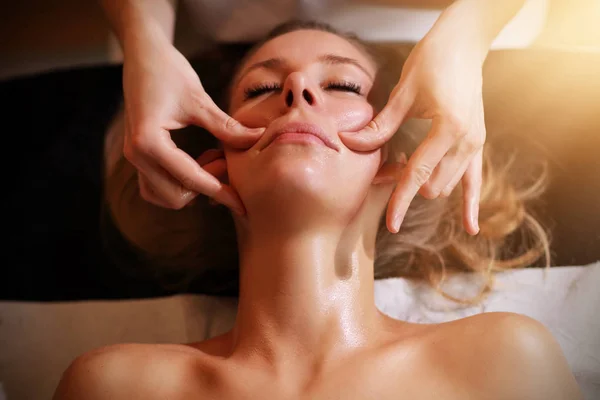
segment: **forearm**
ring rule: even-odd
[[[133,45],[141,40],[160,41],[166,41],[172,44],[174,35],[175,17],[177,0],[99,0],[125,53],[127,52],[127,47]]]
[[[430,35],[440,31],[444,35],[456,35],[455,40],[467,41],[483,62],[493,41],[504,27],[517,13],[523,6],[526,0],[458,0],[443,11],[431,30]]]

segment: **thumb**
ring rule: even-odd
[[[343,143],[350,149],[356,151],[371,151],[381,147],[395,135],[404,120],[412,104],[412,99],[404,92],[400,91],[391,95],[389,101],[377,116],[362,129],[356,132],[340,132],[340,137]]]
[[[188,114],[191,123],[203,127],[220,140],[234,148],[248,148],[255,144],[264,132],[265,128],[249,128],[243,125],[223,111],[216,105],[209,95],[204,92],[194,97],[195,99],[189,107]]]

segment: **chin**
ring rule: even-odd
[[[312,227],[345,225],[354,218],[367,196],[370,186],[369,184],[362,185],[352,180],[328,173],[322,169],[312,167],[306,163],[291,163],[283,165],[272,166],[262,175],[260,180],[255,180],[245,193],[239,193],[245,205],[249,216],[254,216],[297,229],[302,229]],[[350,186],[347,182],[354,182]]]
[[[301,207],[307,204],[312,204],[312,206],[325,205],[335,199],[338,189],[336,184],[339,180],[338,173],[339,169],[322,158],[308,155],[301,157],[296,156],[280,157],[261,164],[260,175],[248,179],[248,190],[239,194],[244,198],[256,198],[259,203],[272,202],[285,204],[293,208]]]
[[[329,219],[344,220],[353,215],[361,205],[368,194],[372,179],[377,171],[379,163],[379,155],[362,156],[346,153],[343,157],[327,148],[309,145],[281,145],[266,150],[255,156],[239,153],[230,153],[227,158],[229,178],[231,184],[238,193],[249,214],[261,214],[281,219],[288,215],[302,218],[305,224],[312,217],[324,222]]]

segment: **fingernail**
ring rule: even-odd
[[[265,132],[266,128],[264,127],[260,127],[262,128],[254,128],[250,130],[252,133],[253,134],[259,135]]]
[[[472,210],[471,220],[474,227],[476,228],[477,232],[479,232],[479,225],[478,221],[479,217],[479,202],[478,198],[474,198],[473,200],[472,198]]]
[[[477,233],[479,232],[480,228],[478,222],[478,213],[475,213],[474,217],[473,215],[472,218],[472,223],[475,228]]]
[[[224,149],[212,148],[205,151],[204,154],[209,155],[223,155],[224,153]]]
[[[402,220],[402,215],[399,214],[395,216],[393,220],[392,227],[393,233],[398,233],[399,231]]]
[[[246,213],[240,204],[240,200],[237,197],[237,196],[227,191],[224,191],[222,195],[223,196],[222,200],[228,207],[229,208],[237,214],[241,216],[242,216]]]
[[[242,216],[244,215],[244,211],[241,207],[236,204],[229,203],[228,205],[227,205],[229,209],[240,216]]]
[[[407,163],[407,158],[406,153],[402,152],[399,157],[399,158],[398,162],[403,164],[406,165]]]
[[[377,185],[380,184],[385,184],[394,183],[397,181],[396,177],[392,176],[378,176],[380,177],[375,177],[373,180],[373,184]]]
[[[244,210],[236,206],[237,207],[233,207],[232,210],[237,214],[239,215],[237,216],[244,216],[245,212]]]

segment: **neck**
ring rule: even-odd
[[[298,224],[286,231],[278,224],[254,224],[251,220],[243,235],[238,232],[240,259],[240,288],[237,318],[232,334],[233,353],[241,356],[256,357],[276,368],[294,359],[294,365],[303,365],[313,370],[326,363],[327,359],[338,358],[364,347],[383,331],[382,326],[385,316],[377,310],[374,300],[373,260],[375,237],[366,237],[357,226],[348,225],[342,229],[321,226],[317,229],[298,229]]]

